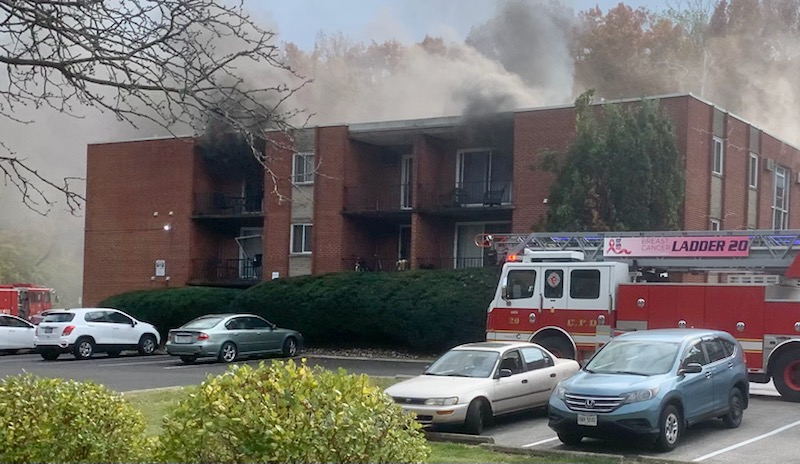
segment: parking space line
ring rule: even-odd
[[[127,362],[105,363],[97,363],[97,367],[117,367],[122,366],[145,365],[152,365],[161,364],[174,363],[176,360],[167,359],[169,360],[157,361],[149,361]]]
[[[532,443],[524,445],[522,445],[522,448],[526,448],[531,447],[538,446],[538,445],[558,440],[558,436],[542,440]]]
[[[800,424],[800,420],[779,428],[765,434],[760,435],[745,441],[697,458],[692,461],[694,462],[699,462],[707,459],[727,452],[760,440],[771,436],[796,426]]]

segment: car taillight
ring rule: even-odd
[[[200,341],[209,339],[209,335],[205,333],[199,333],[197,337],[197,340]]]
[[[69,325],[65,327],[62,333],[62,336],[67,336],[71,334],[71,333],[75,328],[75,326],[73,325]]]

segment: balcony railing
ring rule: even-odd
[[[411,260],[396,260],[376,258],[351,258],[342,260],[343,270],[361,271],[368,272],[393,272],[407,270],[411,269]],[[419,258],[419,269],[454,269],[484,267],[494,266],[496,262],[486,258],[477,257],[463,258],[456,258],[437,257],[433,258]]]
[[[263,196],[233,196],[225,194],[221,192],[211,192],[209,193],[199,193],[195,194],[195,204],[194,212],[198,215],[214,215],[227,216],[254,214],[260,214],[263,210]]]
[[[441,184],[430,184],[421,186],[420,204],[426,208],[451,208],[474,207],[493,207],[511,204],[512,181],[496,181],[494,182],[460,182],[451,187],[447,187]]]
[[[388,185],[370,188],[364,187],[348,187],[345,192],[345,199],[344,210],[354,212],[392,212],[397,211],[410,210],[412,206],[411,197],[411,184],[390,184]]]
[[[260,260],[248,259],[197,259],[192,261],[192,272],[191,281],[213,284],[236,285],[252,285],[258,283],[262,280],[262,268]]]

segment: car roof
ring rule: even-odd
[[[47,310],[48,314],[57,313],[55,312],[79,313],[93,311],[103,310],[107,310],[120,311],[120,310],[115,308],[101,307],[83,307],[81,308],[65,308],[53,309]]]
[[[540,346],[533,343],[520,341],[487,341],[485,342],[476,342],[464,344],[455,347],[452,349],[475,349],[480,350],[501,352],[509,349],[521,347]]]
[[[669,328],[667,329],[658,329],[642,330],[627,332],[616,337],[612,340],[618,339],[627,340],[636,340],[659,341],[680,343],[688,339],[695,339],[712,336],[721,336],[725,338],[732,338],[731,335],[723,331],[708,329],[686,328]]]

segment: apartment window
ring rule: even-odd
[[[789,198],[789,171],[784,167],[780,166],[776,166],[774,173],[773,210],[773,229],[788,229]]]
[[[751,152],[749,160],[749,187],[753,189],[757,188],[758,180],[758,166],[759,162],[757,154]]]
[[[312,253],[312,236],[313,226],[310,224],[296,224],[292,225],[291,250],[292,254]]]
[[[710,230],[714,231],[718,231],[721,230],[721,225],[720,220],[716,219],[710,219]]]
[[[315,156],[313,152],[307,152],[305,153],[295,153],[293,159],[293,172],[292,179],[295,184],[306,184],[313,183],[315,166]]]
[[[721,176],[723,172],[724,152],[723,142],[722,139],[718,137],[713,137],[713,146],[714,150],[713,157],[713,164],[712,173],[716,174]]]

